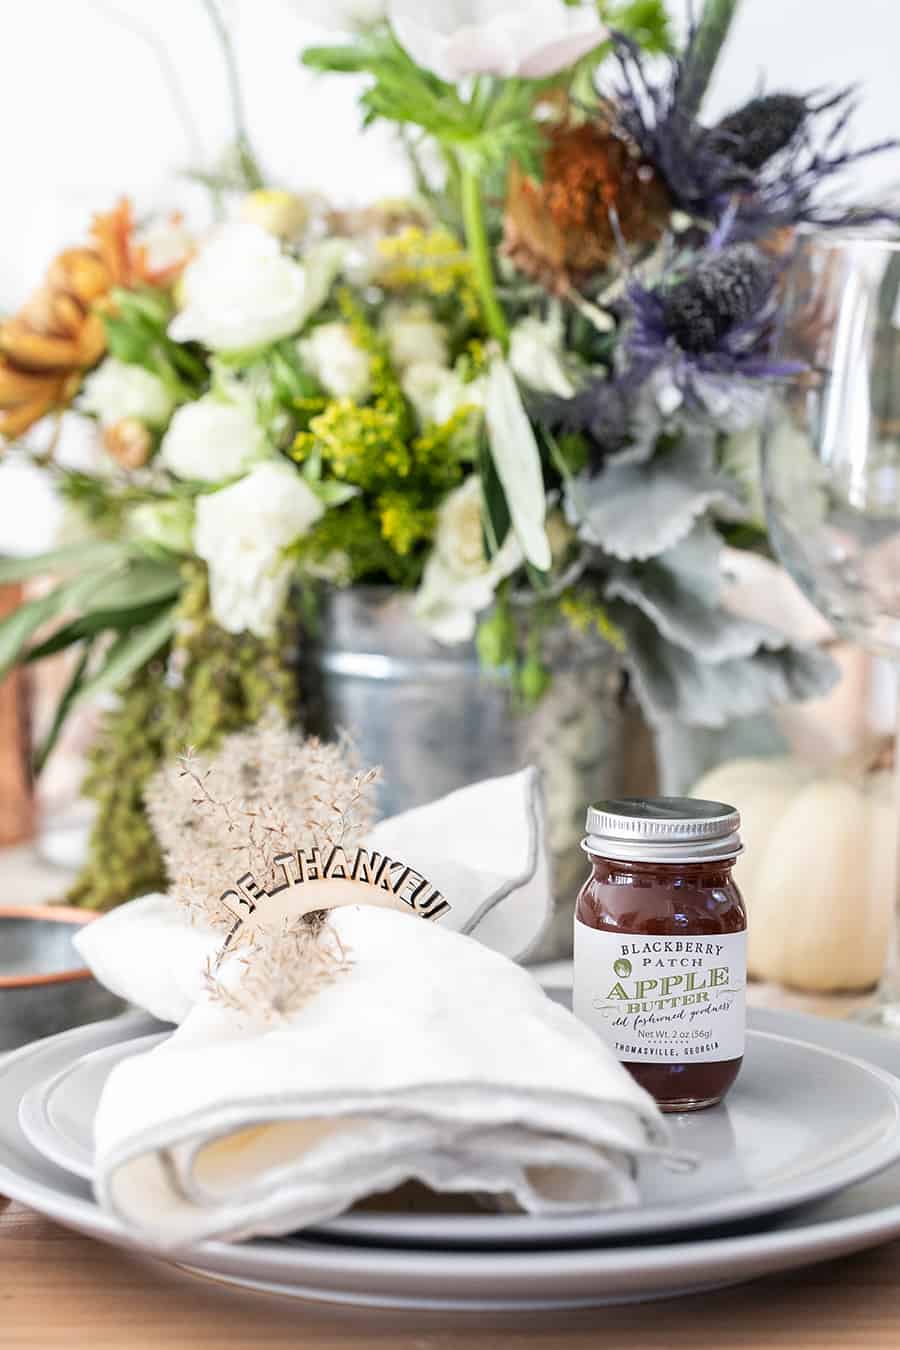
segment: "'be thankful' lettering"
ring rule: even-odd
[[[220,899],[224,905],[231,899],[252,915],[260,900],[277,895],[290,887],[313,881],[344,880],[357,882],[388,893],[408,905],[413,912],[426,919],[435,919],[448,912],[451,907],[440,891],[412,867],[387,855],[359,847],[348,854],[341,846],[301,849],[277,855],[274,862],[282,877],[266,890],[249,871],[237,879],[233,888],[223,893]]]

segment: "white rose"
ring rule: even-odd
[[[439,510],[434,548],[426,566],[415,604],[416,615],[434,638],[448,644],[471,640],[475,631],[477,614],[491,605],[498,583],[522,565],[523,555],[515,535],[510,531],[499,552],[490,560],[484,552],[481,479],[474,474],[446,498]]]
[[[421,423],[445,423],[460,407],[469,406],[483,409],[485,393],[484,380],[481,376],[473,381],[465,382],[458,373],[441,365],[425,362],[415,362],[409,366],[403,374],[401,384],[404,393],[412,404]]]
[[[601,23],[594,4],[569,5],[563,0],[449,0],[423,5],[422,0],[391,0],[388,9],[390,21],[400,43],[419,65],[451,83],[473,75],[485,74],[503,77],[544,78],[568,67],[607,38],[609,30]]]
[[[176,552],[188,553],[191,549],[194,519],[193,503],[182,498],[142,503],[130,509],[127,520],[128,532],[134,537],[151,541]]]
[[[435,320],[428,306],[423,304],[404,305],[392,304],[386,307],[382,322],[382,329],[387,342],[392,362],[401,372],[414,363],[421,362],[447,367],[449,355],[446,328]]]
[[[516,376],[536,391],[550,393],[563,398],[571,398],[575,392],[575,387],[565,368],[562,349],[562,321],[558,310],[554,310],[546,321],[533,317],[525,317],[515,324],[510,335],[509,363]]]
[[[332,396],[362,401],[370,391],[371,365],[370,356],[355,343],[349,326],[341,320],[318,325],[308,337],[298,343],[301,359],[307,369]]]
[[[285,603],[295,564],[282,556],[286,547],[308,532],[325,511],[321,502],[298,473],[285,463],[275,462],[260,465],[237,483],[197,499],[193,547],[209,568],[211,609],[215,620],[228,632],[249,631],[260,637],[271,636]]]
[[[162,426],[168,421],[174,406],[174,399],[168,388],[159,377],[140,366],[123,362],[110,356],[85,380],[78,404],[80,411],[95,415],[105,427],[125,419],[134,419],[154,427]]]
[[[224,402],[214,395],[206,395],[194,402],[184,405],[177,410],[161,443],[159,458],[164,466],[181,478],[213,482],[236,476],[269,453],[269,448],[249,401],[237,403]]]
[[[308,316],[308,299],[304,268],[282,253],[278,240],[256,223],[238,223],[220,227],[203,246],[198,256],[186,267],[181,284],[182,308],[169,325],[169,335],[177,341],[199,341],[215,351],[233,351],[262,345],[299,331]]]

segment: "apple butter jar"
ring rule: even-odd
[[[726,804],[689,798],[624,798],[601,802],[588,808],[585,848],[592,870],[578,897],[575,913],[574,956],[574,1013],[602,1037],[621,1062],[666,1112],[693,1111],[717,1104],[734,1083],[741,1065],[745,1039],[746,911],[732,875],[733,863],[741,851],[738,811]]]

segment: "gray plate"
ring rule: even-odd
[[[197,1272],[247,1287],[303,1297],[377,1306],[479,1309],[574,1307],[655,1299],[701,1291],[807,1265],[857,1251],[900,1236],[900,1165],[894,1165],[875,1179],[850,1188],[824,1202],[796,1211],[761,1232],[632,1245],[556,1251],[480,1252],[414,1251],[300,1240],[254,1241],[242,1244],[205,1243],[180,1254],[180,1263]],[[161,1256],[97,1209],[87,1184],[55,1166],[31,1148],[18,1126],[17,1104],[21,1094],[47,1073],[58,1048],[77,1031],[0,1061],[0,1191],[66,1225],[115,1245]],[[855,1026],[802,1016],[755,1012],[750,1019],[757,1028],[833,1048],[900,1072],[900,1041]],[[133,1016],[125,1024],[108,1023],[94,1029],[96,1048],[160,1028],[149,1020]]]
[[[677,1149],[700,1160],[695,1168],[657,1158],[643,1159],[637,1172],[642,1204],[633,1208],[552,1217],[483,1212],[472,1203],[470,1213],[446,1212],[446,1205],[418,1204],[413,1212],[396,1205],[387,1213],[373,1198],[366,1207],[312,1228],[308,1232],[394,1246],[467,1247],[555,1246],[641,1236],[746,1221],[815,1200],[861,1180],[900,1159],[900,1082],[893,1076],[834,1052],[768,1033],[750,1031],[745,1066],[725,1106],[672,1120]],[[86,1053],[78,1053],[92,1041],[89,1030],[60,1048],[49,1062],[58,1069],[23,1095],[18,1122],[32,1145],[49,1159],[90,1181],[92,1175],[93,1120],[107,1077],[116,1064],[163,1041],[166,1033],[130,1039]]]

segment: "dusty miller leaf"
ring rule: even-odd
[[[729,517],[741,517],[742,507],[734,484],[714,470],[712,440],[708,439],[678,446],[645,463],[613,463],[594,479],[582,474],[565,486],[566,517],[577,528],[581,539],[622,560],[645,560],[671,549],[687,536],[698,519],[713,506]]]
[[[816,648],[803,649],[784,644],[778,651],[763,648],[751,656],[724,660],[716,663],[701,660],[688,649],[667,641],[639,609],[620,603],[612,607],[611,616],[624,631],[628,640],[627,662],[633,678],[635,690],[649,723],[657,726],[672,718],[697,726],[722,727],[733,719],[755,715],[775,705],[820,696],[832,688],[838,672],[830,657]]]

